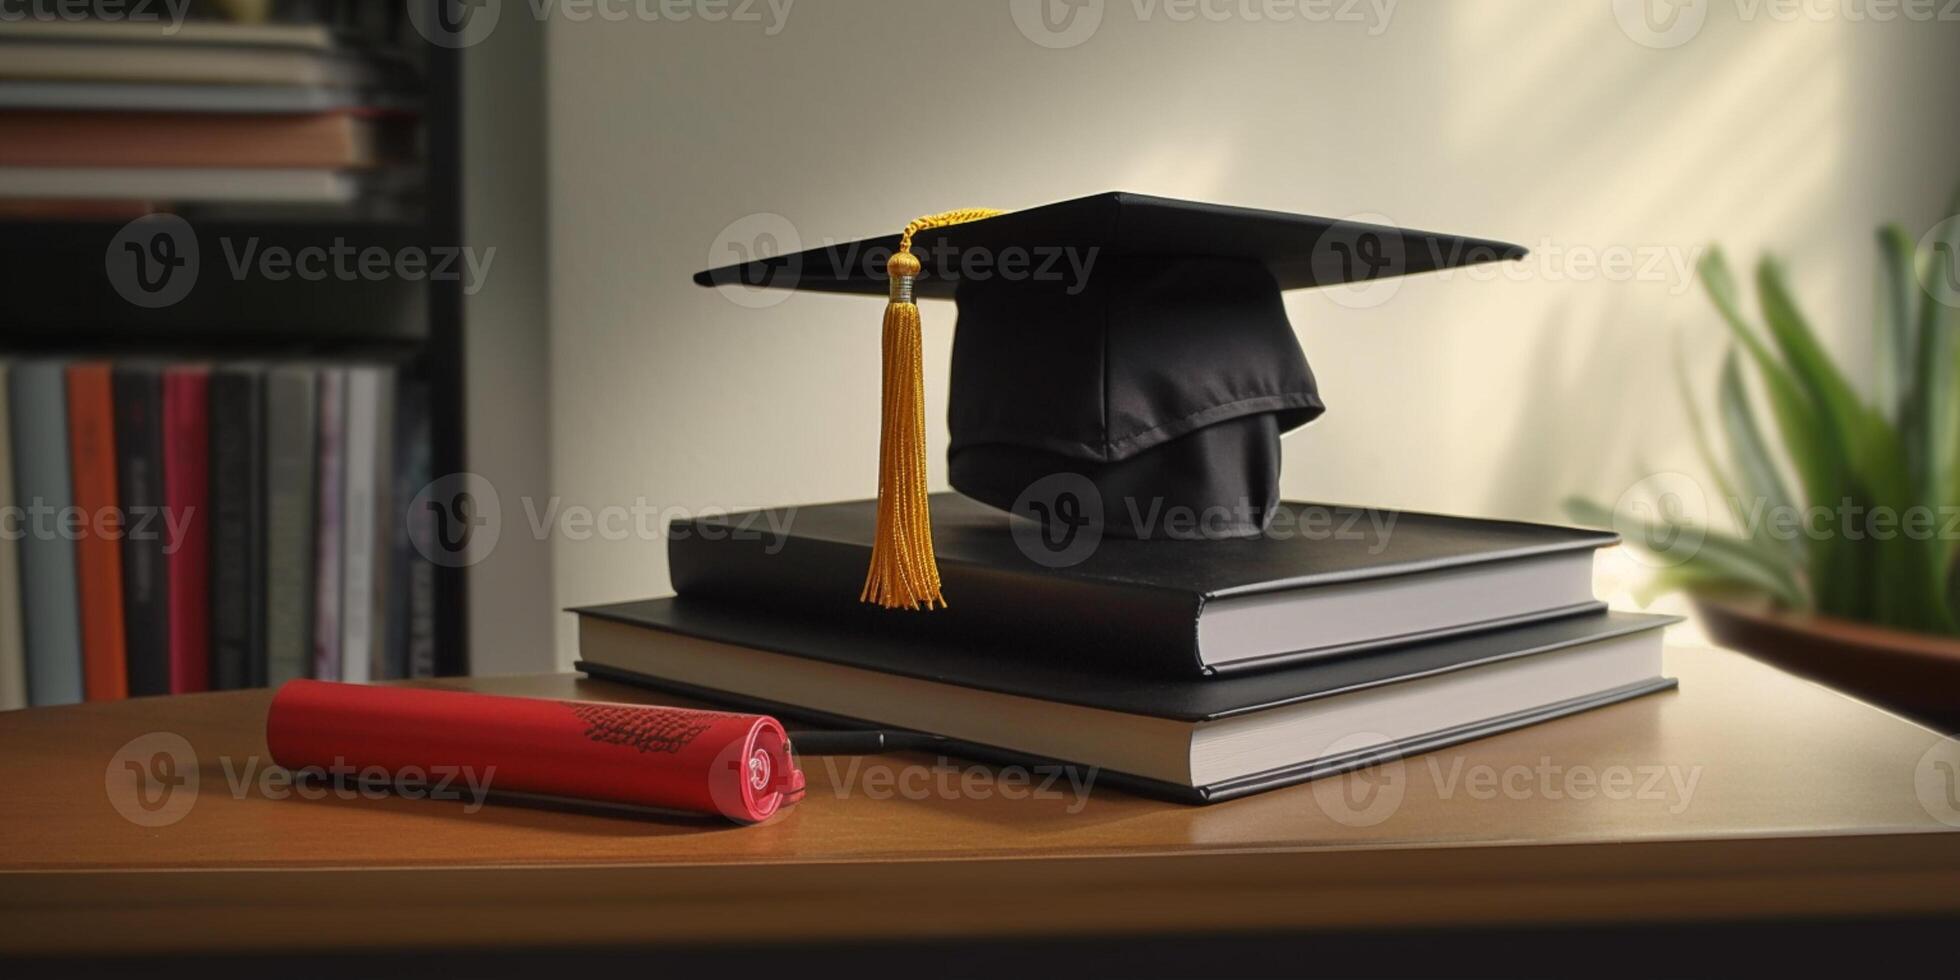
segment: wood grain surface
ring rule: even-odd
[[[264,691],[143,699],[0,714],[0,752],[9,777],[0,812],[0,950],[19,952],[471,947],[741,940],[755,936],[853,938],[1506,923],[1735,920],[1783,916],[1939,915],[1960,912],[1960,840],[1940,818],[1960,822],[1960,808],[1915,786],[1951,746],[1926,729],[1733,653],[1680,648],[1667,656],[1681,689],[1359,772],[1200,809],[1161,803],[1107,788],[925,756],[807,759],[808,798],[762,826],[534,805],[362,797],[302,799],[265,780]],[[117,752],[156,733],[181,737],[195,756],[196,795],[174,823],[143,827],[111,803],[134,789]],[[546,697],[669,702],[673,699],[567,674],[433,682],[445,686]]]

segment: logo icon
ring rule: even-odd
[[[745,264],[740,283],[719,283],[716,290],[729,301],[751,309],[767,308],[784,302],[800,278],[801,264],[795,256],[804,250],[796,226],[781,214],[762,212],[744,216],[726,226],[717,236],[708,253],[709,268]],[[762,264],[767,260],[785,256],[792,257],[780,263]]]
[[[1104,16],[1105,0],[1011,0],[1010,11],[1013,21],[1024,36],[1038,45],[1051,49],[1073,48],[1087,41],[1098,30]]]
[[[1049,568],[1071,567],[1087,559],[1099,547],[1103,525],[1103,500],[1093,481],[1078,473],[1063,472],[1048,475],[1032,483],[1018,496],[1011,509],[1012,515],[1024,519],[1011,522],[1011,530],[1018,548],[1032,561]]]
[[[1922,288],[1936,301],[1951,307],[1960,307],[1960,215],[1955,215],[1937,224],[1922,237],[1918,244],[1918,254],[1926,259],[1916,265]]]
[[[182,217],[171,214],[150,214],[133,220],[121,228],[111,240],[105,254],[105,272],[112,286],[125,301],[142,308],[155,309],[173,305],[189,294],[197,279],[199,250],[197,239],[191,225]]]
[[[424,558],[440,567],[454,568],[468,566],[487,559],[497,544],[501,527],[501,505],[499,496],[490,481],[474,473],[450,473],[427,484],[411,499],[405,516],[411,543]]]
[[[196,800],[199,784],[199,769],[196,753],[186,739],[174,733],[152,732],[133,739],[121,747],[110,760],[105,771],[105,788],[110,804],[123,818],[141,827],[158,828],[174,824],[188,815]]]
[[[409,20],[419,34],[431,43],[444,48],[457,49],[473,46],[487,38],[497,25],[501,12],[501,0],[417,0],[408,5]]]
[[[1386,821],[1398,811],[1406,795],[1407,781],[1406,769],[1399,755],[1391,749],[1381,749],[1365,765],[1341,774],[1315,780],[1312,785],[1315,802],[1326,816],[1345,826],[1358,828],[1375,826]],[[1377,733],[1361,732],[1342,737],[1329,744],[1323,753],[1324,757],[1335,757],[1352,752],[1365,752],[1387,743],[1389,739]]]
[[[1329,227],[1316,242],[1309,259],[1317,282],[1329,284],[1317,292],[1338,305],[1350,309],[1372,308],[1387,302],[1400,288],[1401,276],[1408,271],[1408,259],[1402,237],[1380,226],[1392,226],[1393,222],[1385,216],[1373,212],[1348,216]]]
[[[1689,475],[1668,471],[1651,475],[1635,483],[1620,495],[1613,508],[1613,528],[1624,540],[1642,543],[1644,548],[1630,550],[1636,559],[1652,567],[1669,567],[1681,564],[1697,554],[1703,542],[1708,521],[1708,502],[1700,484]]]
[[[1915,768],[1914,779],[1915,793],[1926,812],[1936,820],[1948,826],[1960,827],[1960,741],[1950,737],[1940,739],[1923,754]]]
[[[1622,32],[1633,41],[1650,48],[1669,49],[1685,44],[1697,35],[1705,22],[1707,11],[1707,0],[1613,0],[1613,12]]]

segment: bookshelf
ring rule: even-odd
[[[118,289],[108,261],[133,214],[53,213],[17,208],[0,213],[0,267],[8,270],[0,298],[0,358],[135,359],[290,362],[342,359],[385,362],[427,394],[429,472],[437,475],[465,471],[464,279],[362,269],[361,254],[439,256],[462,249],[461,52],[426,41],[411,24],[402,3],[278,2],[270,5],[269,24],[323,24],[332,33],[335,58],[383,65],[391,104],[408,106],[388,120],[390,136],[409,150],[361,176],[360,193],[351,201],[329,204],[231,199],[150,202],[186,220],[197,251],[195,283],[179,301],[151,307],[129,301]],[[466,573],[454,563],[432,564],[434,673],[455,676],[470,672]],[[351,274],[298,275],[257,263],[267,252],[294,256],[306,249],[342,251]]]

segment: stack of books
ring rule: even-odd
[[[1611,533],[1553,526],[1285,502],[1265,536],[1229,541],[1145,541],[1105,537],[1077,564],[1054,561],[1021,519],[950,493],[931,498],[934,537],[949,607],[929,612],[888,612],[856,601],[874,539],[875,501],[864,501],[681,521],[670,528],[669,560],[677,597],[579,609],[580,668],[589,673],[826,725],[893,727],[944,736],[955,753],[989,760],[1094,765],[1106,781],[1181,801],[1210,802],[1347,770],[1671,688],[1661,668],[1661,617],[1609,611],[1591,595],[1593,553],[1617,540]]]
[[[0,708],[269,685],[299,676],[354,681],[434,674],[434,569],[411,536],[431,533],[426,522],[412,521],[408,503],[431,479],[430,418],[425,386],[383,361],[187,362],[41,359],[0,362],[0,610]]]
[[[134,216],[182,204],[259,205],[344,208],[368,197],[397,197],[408,182],[395,171],[418,157],[411,67],[382,51],[349,47],[322,23],[165,22],[0,18],[0,210],[19,216]]]

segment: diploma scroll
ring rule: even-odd
[[[292,771],[405,773],[469,772],[495,793],[508,792],[714,814],[745,824],[762,821],[803,794],[804,780],[789,752],[789,740],[781,724],[769,716],[642,705],[552,700],[421,689],[294,680],[278,689],[268,714],[266,736],[273,761]]]

